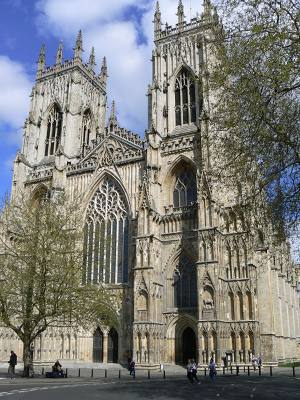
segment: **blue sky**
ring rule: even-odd
[[[147,111],[145,94],[151,78],[151,67],[150,62],[153,39],[153,30],[152,21],[156,1],[151,0],[0,0],[1,11],[0,16],[1,33],[0,38],[0,198],[10,192],[13,161],[17,150],[21,148],[22,140],[22,127],[28,113],[29,97],[36,73],[36,62],[41,44],[45,42],[47,65],[53,64],[58,43],[62,39],[64,46],[64,58],[72,58],[72,50],[78,30],[82,28],[85,52],[84,57],[88,58],[91,47],[95,46],[98,69],[100,67],[103,56],[107,56],[109,77],[108,88],[109,104],[114,99],[116,100],[118,117],[121,125],[142,135],[147,125],[146,116]],[[178,0],[160,0],[162,21],[175,24]],[[201,11],[201,0],[184,0],[187,20]]]

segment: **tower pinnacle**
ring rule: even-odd
[[[115,101],[113,100],[112,102],[111,111],[108,123],[109,130],[110,132],[114,131],[117,126],[118,128],[118,123],[116,115]]]
[[[83,31],[79,30],[76,41],[74,51],[74,59],[81,60],[82,60],[83,45],[82,38],[82,32]]]
[[[184,11],[184,7],[182,1],[183,0],[179,0],[179,2],[177,10],[178,22],[178,30],[181,31],[182,31],[184,26],[185,20]]]
[[[99,78],[104,85],[106,86],[108,74],[107,73],[107,66],[106,57],[103,57],[102,65],[101,68],[99,76]]]
[[[90,69],[94,71],[96,65],[95,58],[95,52],[94,47],[92,47],[89,59],[89,65]]]
[[[41,47],[37,64],[38,64],[37,71],[37,75],[39,75],[43,72],[45,65],[45,59],[46,55],[45,50],[45,45],[44,43]]]
[[[56,56],[56,60],[55,64],[57,65],[61,65],[62,64],[63,56],[63,46],[62,41],[60,41],[57,51]]]
[[[161,14],[159,5],[159,1],[157,1],[156,6],[156,8],[154,16],[154,33],[155,37],[157,37],[161,31]]]

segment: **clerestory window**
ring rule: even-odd
[[[196,202],[197,196],[196,182],[195,175],[191,170],[183,170],[178,176],[177,174],[173,195],[173,204],[174,208],[189,206]]]
[[[85,272],[84,281],[95,283],[124,283],[128,281],[129,218],[125,199],[123,194],[117,183],[110,179],[105,179],[100,185],[88,207],[87,217],[84,234],[84,260]]]
[[[45,145],[45,156],[47,156],[54,155],[57,150],[60,143],[61,138],[62,126],[62,114],[57,106],[54,106],[48,117],[47,130],[46,140]]]
[[[189,124],[196,121],[196,92],[194,79],[192,77],[186,70],[182,70],[178,76],[176,80],[175,87],[175,112],[176,126],[187,124]]]

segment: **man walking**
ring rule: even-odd
[[[10,379],[13,379],[15,376],[15,367],[17,364],[17,355],[13,352],[15,351],[11,351],[11,353],[10,358],[8,364],[9,362],[9,375]]]

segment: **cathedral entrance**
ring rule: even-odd
[[[108,336],[108,362],[117,363],[118,361],[118,335],[117,331],[113,328],[112,328],[109,333]]]
[[[93,338],[93,362],[103,362],[103,334],[99,327],[98,327],[94,333]]]
[[[192,358],[195,359],[197,358],[196,349],[196,336],[194,331],[192,328],[188,327],[183,331],[181,341],[182,339],[182,360],[183,364],[187,364],[187,360]]]

